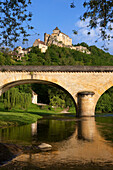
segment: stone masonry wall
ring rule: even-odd
[[[78,103],[77,98],[78,93],[85,91],[94,92],[93,98],[92,99],[94,102],[94,106],[96,106],[96,104],[100,96],[108,89],[113,86],[113,67],[71,67],[67,66],[65,67],[60,66],[56,67],[50,66],[45,67],[41,66],[42,67],[34,66],[27,67],[18,66],[20,67],[12,66],[6,66],[4,67],[0,67],[0,92],[1,94],[6,91],[10,88],[17,85],[21,84],[32,83],[41,83],[50,84],[55,86],[60,87],[70,93],[70,94],[73,98],[75,100],[76,104]],[[70,67],[70,72],[69,70]]]

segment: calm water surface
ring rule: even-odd
[[[15,143],[21,145],[32,145],[37,146],[42,143],[46,143],[52,145],[52,150],[47,152],[31,153],[23,154],[18,156],[14,159],[7,165],[5,165],[5,169],[9,168],[10,169],[62,169],[60,170],[67,169],[113,169],[113,115],[108,115],[107,115],[88,118],[84,118],[78,119],[72,115],[61,117],[62,116],[56,117],[47,117],[43,119],[37,121],[37,122],[30,125],[15,127],[4,129],[0,129],[0,142]]]

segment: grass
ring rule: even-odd
[[[69,110],[69,112],[74,113],[76,113],[76,111],[75,107],[71,107]]]
[[[53,109],[55,108],[51,108],[48,106],[40,106],[40,107],[34,104],[31,104],[28,110],[27,111],[23,110],[18,107],[15,108],[10,110],[11,111],[6,111],[4,110],[4,106],[2,102],[0,102],[0,128],[2,128],[10,126],[18,126],[28,124],[30,124],[37,121],[37,119],[43,118],[41,117],[44,115],[48,115],[61,114],[60,112],[65,109],[59,108]],[[72,111],[72,114],[74,110],[73,108],[70,110],[68,111]]]
[[[34,114],[27,113],[25,112],[26,113],[17,112],[19,113],[15,112],[0,112],[0,127],[4,128],[2,127],[12,126],[16,126],[20,125],[29,124],[37,121],[37,119],[41,118],[41,116]]]
[[[37,119],[39,119],[43,117],[39,115],[38,116],[37,107],[36,109],[35,105],[30,106],[30,110],[26,111],[18,108],[13,109],[9,111],[4,111],[3,103],[0,103],[0,128],[2,128],[10,126],[18,126],[28,124],[30,124],[37,121]]]

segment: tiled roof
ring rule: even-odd
[[[59,30],[59,28],[57,27],[53,30]]]
[[[69,36],[62,32],[61,33],[63,34],[68,37],[69,37]]]
[[[46,44],[42,41],[38,41],[40,40],[36,39],[37,42],[44,45]]]

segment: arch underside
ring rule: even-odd
[[[31,79],[33,80],[29,79],[24,79],[26,80],[11,81],[13,82],[8,83],[3,86],[2,86],[0,90],[1,90],[1,94],[5,93],[7,91],[11,88],[19,85],[27,84],[31,84],[35,83],[40,84],[44,84],[58,88],[62,90],[63,91],[64,91],[69,94],[70,97],[74,103],[75,107],[75,109],[77,109],[77,105],[72,95],[64,88],[62,86],[52,82],[43,80]]]
[[[106,91],[108,91],[112,86],[113,88],[113,82],[109,81],[111,82],[106,83],[101,89],[101,93],[100,94],[97,98],[95,104],[95,109],[96,111],[96,107],[99,100],[104,93],[106,93]]]

